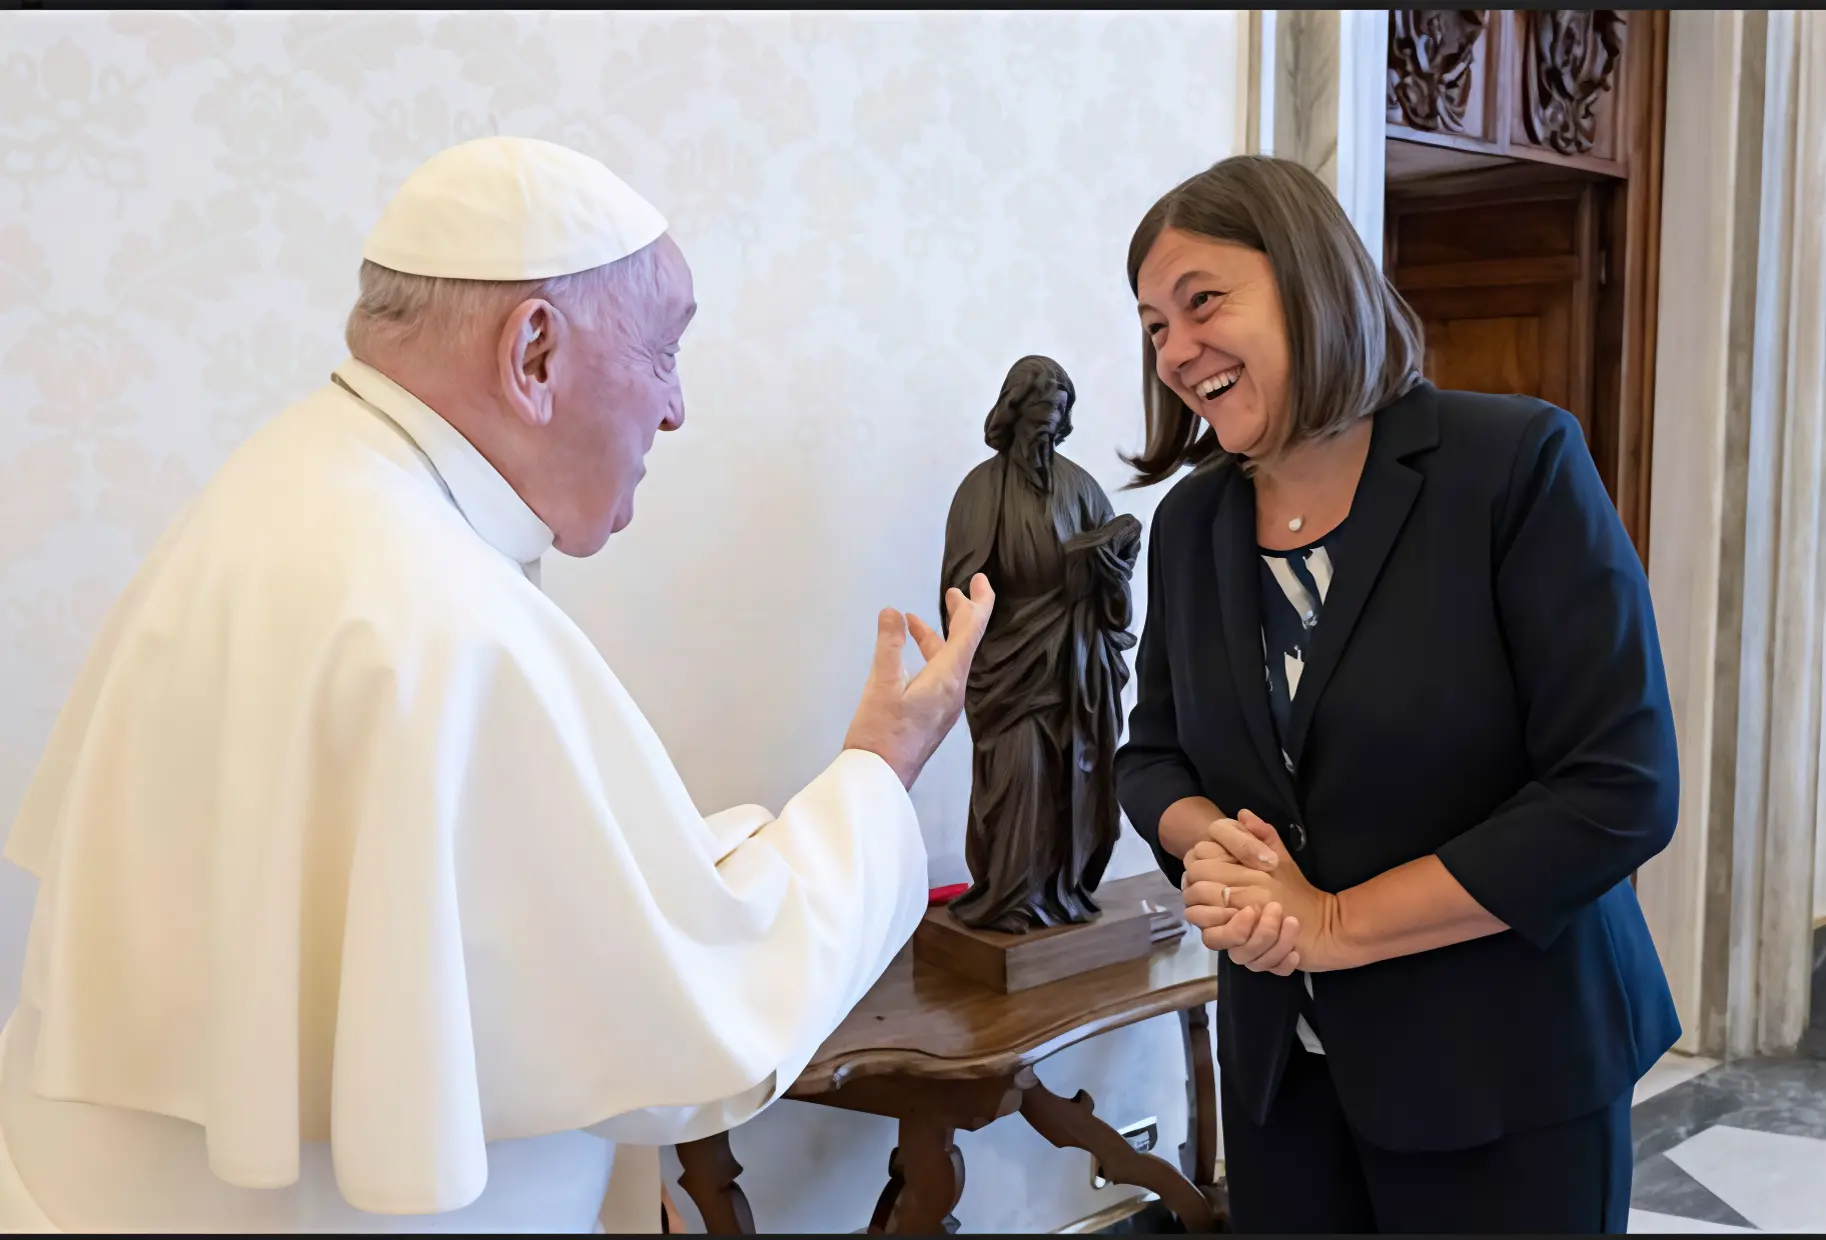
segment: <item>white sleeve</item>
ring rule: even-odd
[[[347,912],[335,1065],[338,1177],[345,1196],[378,1197],[390,1182],[426,1182],[474,1158],[468,1115],[477,1114],[487,1142],[582,1128],[634,1144],[667,1144],[711,1134],[750,1117],[784,1091],[908,940],[926,910],[927,865],[919,824],[905,787],[878,755],[846,750],[766,824],[742,836],[754,812],[702,817],[649,723],[595,653],[528,641],[492,667],[473,652],[430,680],[397,726],[363,728],[388,791],[418,791],[412,818],[444,825],[399,836],[385,826],[400,804],[378,794],[362,798],[372,855],[358,858]]]
[[[652,1107],[628,1112],[591,1126],[588,1131],[617,1142],[644,1145],[670,1145],[700,1139],[745,1123],[776,1099],[780,1079],[794,1080],[824,1039],[867,992],[911,934],[924,910],[926,859],[916,816],[899,778],[877,755],[849,750],[773,818],[758,806],[740,806],[705,819],[718,843],[719,865],[743,866],[755,863],[743,850],[760,849],[772,854],[759,863],[766,866],[776,858],[837,879],[836,871],[853,868],[841,860],[871,848],[900,853],[896,867],[918,878],[917,900],[892,900],[896,907],[886,936],[859,944],[831,1015],[808,1030],[788,1059],[760,1083],[736,1096],[692,1106]],[[853,874],[857,886],[872,885],[861,873]]]

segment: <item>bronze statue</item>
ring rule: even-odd
[[[947,521],[941,593],[983,571],[996,591],[997,605],[968,677],[965,712],[974,747],[966,858],[973,885],[949,907],[965,926],[1011,932],[1088,921],[1100,911],[1093,898],[1120,831],[1112,762],[1121,727],[1121,696],[1129,675],[1122,653],[1132,646],[1130,582],[1139,548],[1142,525],[1131,515],[1116,516],[1102,487],[1083,469],[1055,451],[1070,432],[1075,389],[1064,369],[1048,357],[1028,356],[1013,364],[985,424],[985,439],[996,455],[969,472],[954,497]]]

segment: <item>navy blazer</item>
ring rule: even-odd
[[[1679,1019],[1628,876],[1670,841],[1677,815],[1677,764],[1673,723],[1646,577],[1571,415],[1533,398],[1443,392],[1423,383],[1375,415],[1370,451],[1348,518],[1330,541],[1335,574],[1310,645],[1284,748],[1272,724],[1263,667],[1254,484],[1227,460],[1185,476],[1161,502],[1152,525],[1146,620],[1136,662],[1138,697],[1116,765],[1120,804],[1175,883],[1184,870],[1158,843],[1159,816],[1175,800],[1203,794],[1230,816],[1249,808],[1277,827],[1309,882],[1334,893],[1431,853],[1509,930],[1474,941],[1312,978],[1316,1024],[1347,1119],[1373,1145],[1403,1151],[1459,1149],[1599,1110],[1627,1090],[1678,1037]],[[1302,982],[1235,967],[1226,954],[1220,966],[1218,1040],[1221,1069],[1256,1122],[1265,1120],[1293,1042]]]

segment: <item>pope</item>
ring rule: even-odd
[[[689,267],[658,212],[597,161],[543,141],[490,137],[439,153],[404,182],[366,241],[346,360],[324,385],[256,431],[172,524],[111,612],[59,718],[4,850],[40,880],[19,1006],[0,1034],[0,1228],[42,1231],[655,1231],[659,1215],[657,1147],[730,1129],[778,1098],[911,934],[927,902],[926,856],[907,789],[959,715],[967,669],[994,603],[983,577],[947,595],[948,640],[915,617],[882,611],[873,667],[840,754],[777,814],[751,805],[701,817],[654,732],[584,634],[538,587],[546,551],[587,557],[626,524],[654,435],[684,422],[676,354],[695,309]],[[908,631],[927,662],[910,680],[901,663]]]

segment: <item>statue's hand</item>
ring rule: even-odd
[[[1132,561],[1138,549],[1143,531],[1142,523],[1132,514],[1118,514],[1102,524],[1085,530],[1067,539],[1063,544],[1067,554],[1099,553],[1107,549],[1118,559]]]
[[[1128,585],[1138,558],[1143,526],[1132,514],[1120,514],[1093,528],[1077,534],[1064,542],[1066,597],[1075,603],[1089,601],[1103,614],[1102,625],[1113,631],[1126,631],[1130,618]]]
[[[972,576],[968,598],[956,587],[947,592],[949,638],[942,638],[921,618],[887,609],[880,613],[875,659],[859,705],[843,745],[879,754],[910,788],[928,759],[961,715],[970,665],[993,611],[995,596],[985,575]],[[909,629],[927,663],[915,677],[907,678],[901,656]]]

